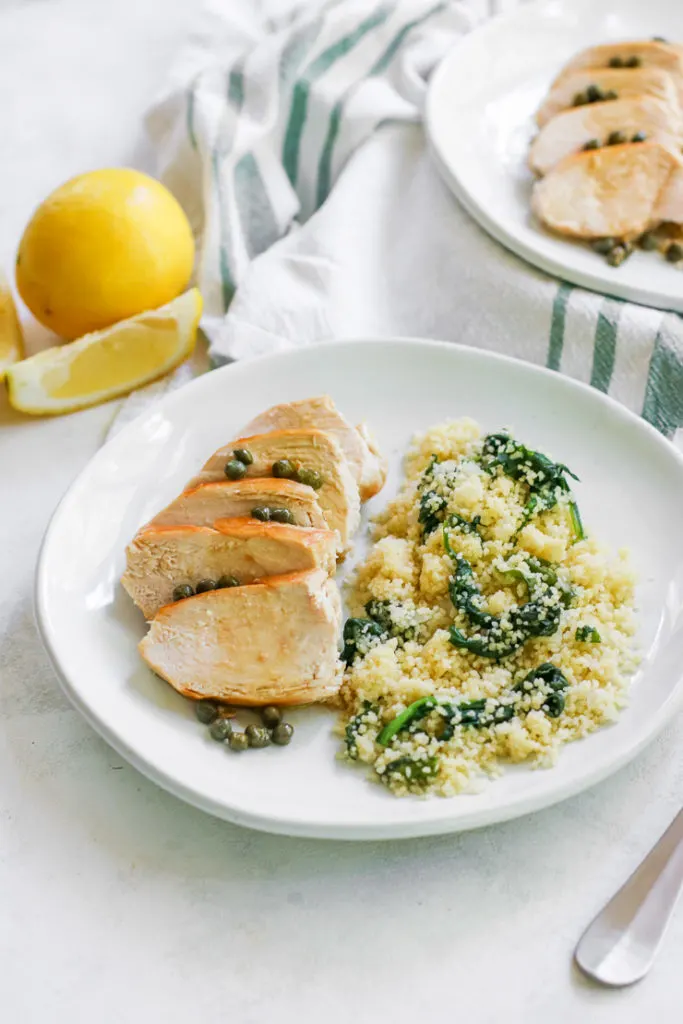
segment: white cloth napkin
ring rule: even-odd
[[[149,115],[147,124],[158,173],[179,197],[200,239],[197,280],[205,300],[204,329],[210,340],[213,365],[340,337],[407,335],[444,339],[510,354],[566,373],[607,392],[672,437],[683,424],[683,330],[680,317],[595,294],[557,281],[508,253],[479,229],[445,189],[430,159],[420,119],[428,74],[440,57],[471,26],[471,9],[455,2],[336,0],[321,7],[309,5],[258,35],[231,31],[231,4],[213,1],[205,24],[185,56],[170,91]]]

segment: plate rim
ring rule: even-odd
[[[472,194],[462,182],[444,157],[437,142],[438,131],[434,129],[440,118],[435,113],[436,97],[442,78],[446,76],[452,62],[461,48],[470,45],[473,37],[481,38],[487,34],[495,34],[504,29],[507,24],[520,22],[544,10],[551,10],[557,6],[553,0],[536,0],[532,3],[520,5],[513,10],[501,13],[474,27],[472,31],[457,40],[438,62],[429,80],[424,107],[424,123],[429,152],[442,179],[456,199],[479,226],[506,249],[554,278],[588,290],[605,297],[614,297],[661,311],[683,313],[683,290],[677,295],[672,292],[625,283],[615,276],[613,284],[598,272],[573,268],[559,258],[540,250],[500,224]]]
[[[182,394],[202,383],[205,377],[225,376],[242,365],[284,361],[314,348],[342,348],[372,344],[395,345],[452,351],[456,357],[487,363],[515,364],[533,377],[552,378],[561,387],[590,396],[597,404],[607,408],[619,418],[641,430],[657,445],[678,463],[683,479],[683,453],[651,424],[608,395],[583,382],[546,367],[507,355],[443,340],[404,336],[337,339],[241,360],[194,378],[184,386],[157,399],[97,450],[69,485],[50,517],[38,552],[34,580],[34,615],[37,629],[63,692],[97,734],[143,775],[164,790],[197,808],[223,820],[268,833],[310,838],[358,841],[390,840],[468,831],[517,818],[555,805],[594,786],[622,768],[652,742],[683,704],[683,674],[647,725],[627,747],[607,762],[579,772],[551,791],[539,794],[521,795],[502,807],[478,808],[459,816],[396,822],[335,824],[334,819],[314,821],[249,811],[205,796],[203,792],[151,763],[91,709],[79,690],[62,669],[51,627],[47,605],[46,560],[65,505],[90,467],[126,434],[133,435],[150,412],[176,404]]]

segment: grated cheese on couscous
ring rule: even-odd
[[[614,721],[627,700],[628,680],[638,662],[634,649],[634,577],[626,551],[612,554],[586,533],[570,485],[571,471],[502,433],[483,437],[474,421],[462,418],[433,428],[415,440],[407,456],[404,487],[375,522],[375,544],[356,574],[350,599],[352,618],[346,623],[344,656],[347,666],[340,694],[346,758],[364,763],[396,795],[433,793],[446,796],[477,789],[483,777],[498,775],[506,762],[553,766],[561,746]]]

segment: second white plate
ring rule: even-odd
[[[538,267],[572,283],[610,295],[662,309],[683,311],[683,272],[653,254],[637,252],[620,268],[611,268],[587,247],[558,238],[545,231],[530,213],[530,197],[533,178],[526,161],[530,141],[536,129],[532,118],[554,76],[571,56],[587,46],[615,40],[645,38],[657,35],[683,41],[683,4],[662,0],[556,0],[522,6],[511,14],[495,18],[460,41],[432,76],[426,107],[427,132],[436,161],[448,185],[469,212],[497,241]]]

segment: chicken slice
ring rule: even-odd
[[[342,672],[337,643],[341,622],[341,604],[338,589],[321,568],[309,571],[273,577],[251,585],[207,592],[164,607],[156,615],[145,638],[138,644],[142,657],[153,670],[184,696],[199,699],[210,698],[229,703],[246,706],[307,704],[328,699],[338,691]]]
[[[334,571],[336,559],[335,534],[326,530],[303,530],[294,526],[272,522],[264,523],[251,519],[224,519],[217,522],[214,529],[189,525],[151,528],[139,533],[127,549],[127,568],[120,582],[147,619],[151,619],[162,607],[172,602],[174,588],[183,583],[194,587],[201,580],[218,580],[224,576],[232,576],[244,585],[266,577],[321,568],[328,574]]]
[[[657,68],[670,74],[680,102],[683,104],[683,48],[673,44],[651,40],[638,40],[610,43],[591,47],[579,53],[566,64],[553,82],[553,86],[561,82],[564,77],[577,70],[608,68],[611,61],[621,60],[623,62],[630,60],[638,61],[638,66],[625,69],[637,71],[641,68]]]
[[[674,114],[680,114],[680,106],[674,80],[668,72],[656,67],[642,67],[634,69],[590,68],[565,73],[553,86],[536,114],[536,122],[541,128],[562,111],[573,108],[575,97],[585,93],[592,84],[604,93],[612,92],[616,94],[617,100],[646,96],[659,100],[669,106]]]
[[[360,517],[359,491],[341,447],[333,436],[324,431],[302,428],[276,431],[240,438],[232,441],[213,454],[196,477],[187,486],[192,487],[205,482],[225,479],[225,464],[231,460],[235,449],[248,449],[254,460],[246,469],[248,477],[271,477],[273,464],[281,460],[288,460],[301,469],[314,470],[320,474],[323,483],[315,492],[328,526],[339,534],[338,552],[343,555],[350,547],[352,535],[359,525]]]
[[[616,238],[633,239],[660,221],[660,200],[673,173],[681,168],[681,159],[667,148],[656,143],[645,143],[610,146],[593,151],[582,152],[565,158],[534,186],[532,196],[532,209],[548,227],[563,234],[588,239],[611,236]]]
[[[251,421],[244,429],[245,434],[252,435],[287,429],[312,428],[324,431],[336,438],[347,460],[360,491],[361,500],[366,501],[380,491],[386,479],[387,467],[386,461],[379,453],[364,423],[358,427],[352,427],[338,409],[330,396],[324,395],[274,406]]]
[[[622,131],[629,141],[638,132],[644,133],[648,140],[661,143],[673,149],[681,146],[681,116],[665,103],[647,96],[643,96],[607,102],[602,102],[576,107],[559,114],[542,128],[531,145],[529,159],[530,168],[539,175],[544,175],[563,158],[582,149],[587,142],[594,139],[604,146],[611,132]]]
[[[260,477],[233,481],[222,480],[203,484],[185,491],[175,499],[152,520],[145,529],[154,526],[193,525],[211,527],[217,519],[233,517],[250,517],[254,508],[261,507],[285,509],[293,515],[295,526],[327,529],[327,524],[313,488],[291,480]]]

